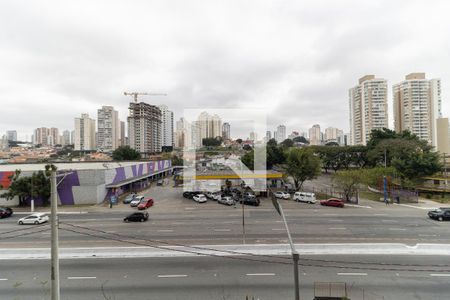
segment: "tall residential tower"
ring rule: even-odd
[[[371,131],[374,129],[388,128],[388,117],[387,94],[387,82],[385,79],[377,78],[373,75],[367,75],[359,79],[359,84],[349,90],[350,131],[350,145],[356,145],[360,144],[365,145],[370,138]]]

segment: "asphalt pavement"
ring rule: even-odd
[[[113,259],[70,259],[61,261],[61,299],[94,300],[99,299],[158,299],[208,300],[215,299],[244,299],[247,295],[256,299],[294,299],[292,267],[289,258],[283,259],[275,257],[266,260],[282,262],[280,263],[256,262],[244,259],[208,257]],[[337,282],[346,284],[348,295],[352,300],[408,300],[415,299],[434,300],[450,299],[450,258],[427,256],[360,256],[314,257],[302,256],[300,263],[301,300],[313,299],[315,282]],[[0,281],[1,299],[15,299],[26,300],[49,299],[49,262],[44,260],[11,260],[1,262]],[[352,269],[356,260],[364,262],[363,268]],[[337,263],[325,262],[337,259]],[[434,265],[446,265],[446,267],[438,267]]]

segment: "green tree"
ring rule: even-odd
[[[113,160],[120,161],[138,160],[141,158],[141,154],[137,151],[133,149],[129,146],[121,146],[114,150],[112,155],[113,159]]]
[[[285,170],[287,174],[293,178],[295,187],[297,191],[301,189],[303,185],[304,181],[313,179],[320,175],[321,169],[321,162],[320,158],[315,155],[311,149],[305,148],[291,148],[287,154],[286,165]]]
[[[221,145],[222,143],[222,137],[217,137],[215,138],[203,138],[202,141],[202,145],[206,147],[216,147]]]
[[[24,206],[27,199],[42,199],[44,205],[49,205],[50,189],[50,175],[52,170],[56,170],[56,167],[53,165],[46,165],[44,170],[40,170],[37,172],[33,172],[32,176],[21,176],[21,170],[16,170],[13,175],[10,176],[11,183],[6,193],[0,195],[8,200],[10,200],[17,196],[19,200],[19,206]]]
[[[333,182],[336,186],[338,188],[342,190],[346,201],[350,201],[357,192],[359,185],[363,183],[364,177],[362,170],[358,170],[352,169],[354,170],[346,170],[340,171],[333,175]]]
[[[251,170],[254,170],[254,150],[253,150],[246,152],[241,158],[242,163],[248,168]]]
[[[289,139],[285,139],[282,143],[281,141],[281,145],[284,147],[288,148],[293,147],[294,143],[293,140]]]

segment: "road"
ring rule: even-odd
[[[62,247],[68,247],[125,245],[116,241],[100,239],[96,236],[88,236],[80,234],[84,227],[117,234],[121,239],[138,237],[150,240],[161,240],[174,243],[189,244],[237,244],[243,242],[242,207],[229,207],[212,202],[204,204],[198,204],[186,199],[156,201],[155,207],[149,209],[150,219],[144,223],[122,223],[123,217],[136,209],[124,206],[99,212],[91,212],[84,214],[68,214],[60,215],[60,241]],[[393,205],[386,207],[377,203],[369,204],[371,208],[363,207],[347,207],[343,209],[283,201],[282,202],[295,243],[363,243],[368,242],[389,243],[396,242],[411,245],[418,243],[447,243],[450,239],[450,222],[439,222],[428,219],[425,210]],[[260,207],[245,207],[245,243],[287,243],[286,233],[280,217],[274,210],[269,200],[265,200]],[[29,235],[20,235],[42,230],[33,226],[17,226],[17,219],[24,215],[15,215],[9,219],[0,219],[0,237],[9,239],[2,240],[2,247],[45,247],[49,246],[50,230]],[[82,226],[76,229],[67,224]],[[11,230],[12,234],[2,234]],[[15,233],[19,229],[24,231]]]
[[[102,285],[107,299],[159,299],[207,300],[216,299],[245,299],[246,295],[253,296],[257,299],[293,299],[293,291],[292,266],[289,260],[278,259],[288,264],[264,263],[226,258],[198,257],[178,258],[114,259],[70,259],[61,261],[61,299],[87,299],[92,300],[105,298],[102,294]],[[304,259],[330,259],[329,256],[302,257],[301,263],[327,265],[327,267],[307,266],[300,266],[301,295],[304,300],[313,298],[314,282],[343,282],[347,284],[349,295],[352,300],[361,300],[364,289],[364,300],[392,299],[396,300],[427,299],[450,299],[450,258],[426,256],[422,257],[402,256],[366,256],[337,256],[340,268],[331,267],[329,263],[305,261]],[[1,298],[27,300],[48,299],[49,262],[45,260],[14,260],[1,262],[0,282]],[[411,264],[415,266],[396,267],[398,271],[373,270],[370,268],[389,268],[379,263]],[[348,262],[355,261],[372,262],[363,269],[354,270],[348,267],[355,266]],[[425,267],[426,271],[413,271],[423,269],[416,264],[425,265],[448,264],[447,268]]]

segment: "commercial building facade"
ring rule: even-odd
[[[151,182],[157,179],[171,174],[172,168],[170,160],[159,160],[159,161],[107,163],[102,162],[84,163],[54,163],[59,173],[68,173],[64,178],[63,176],[57,189],[59,204],[64,205],[99,204],[104,201],[108,201],[113,197],[117,197],[124,193],[131,191],[138,191],[149,186]],[[6,165],[0,165],[0,182],[4,188],[7,188],[11,182],[9,176],[13,174],[16,169],[22,170],[21,176],[31,176],[35,171],[44,170],[46,164],[8,164]],[[14,199],[7,203],[10,205],[18,205],[18,200]],[[5,199],[0,197],[0,205],[4,204]],[[36,204],[40,205],[42,201],[39,199],[35,199]]]

